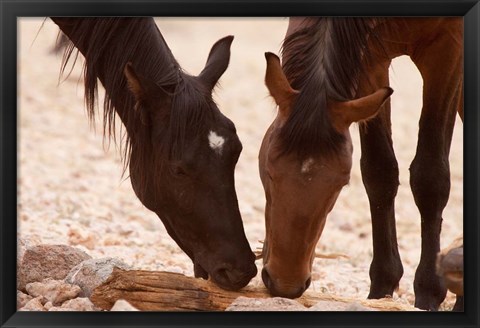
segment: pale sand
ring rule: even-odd
[[[114,256],[137,268],[176,271],[192,276],[192,264],[168,235],[157,216],[143,207],[134,194],[127,179],[121,179],[122,167],[119,154],[112,142],[108,152],[103,149],[101,121],[93,129],[89,125],[84,107],[80,65],[75,68],[70,78],[58,86],[61,57],[49,54],[57,33],[57,26],[50,19],[36,36],[43,20],[34,18],[19,20],[19,157],[18,189],[19,193],[19,236],[38,234],[44,243],[79,245],[94,257]],[[264,134],[275,115],[275,107],[263,83],[265,68],[264,51],[278,52],[289,20],[282,18],[258,19],[186,19],[157,19],[158,25],[174,54],[186,71],[197,75],[204,66],[210,48],[217,39],[230,34],[235,35],[230,64],[214,97],[222,112],[234,122],[244,147],[236,169],[236,183],[239,202],[247,236],[253,249],[260,247],[264,236],[264,195],[258,174],[257,159],[259,147]],[[350,184],[342,192],[329,218],[317,248],[318,253],[344,253],[351,259],[316,259],[313,270],[313,282],[308,293],[325,292],[342,296],[366,298],[369,288],[368,270],[372,255],[371,228],[368,202],[359,171],[360,150],[357,126],[351,126],[355,151]],[[408,169],[415,153],[421,103],[422,81],[419,73],[407,56],[394,60],[391,73],[391,85],[395,92],[392,97],[394,145],[400,168],[400,186],[396,203],[398,243],[405,270],[398,292],[394,296],[398,301],[413,304],[413,279],[420,252],[420,219],[410,191]],[[449,203],[444,212],[441,246],[445,246],[463,232],[463,125],[457,118],[450,158],[452,183]],[[454,297],[450,292],[442,308],[447,309],[453,305]],[[263,285],[259,274],[250,284]]]

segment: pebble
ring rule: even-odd
[[[29,295],[34,297],[43,296],[54,305],[59,305],[66,301],[77,297],[81,290],[79,286],[74,285],[65,283],[64,281],[55,280],[48,278],[40,282],[35,282],[27,284],[26,289]]]

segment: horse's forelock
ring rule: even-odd
[[[190,143],[191,139],[200,135],[207,130],[207,121],[212,118],[214,103],[211,94],[206,92],[198,80],[190,76],[184,75],[183,79],[177,87],[177,92],[173,95],[172,110],[172,115],[170,115],[169,127],[165,141],[168,146],[168,156],[173,159],[179,159],[184,151],[186,145]]]

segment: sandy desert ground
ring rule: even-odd
[[[19,236],[37,235],[43,243],[77,245],[93,257],[116,257],[138,269],[165,270],[194,275],[191,263],[168,235],[158,217],[143,207],[132,191],[128,178],[122,178],[122,165],[117,147],[103,140],[101,122],[89,126],[84,107],[80,65],[74,69],[70,77],[59,84],[61,56],[50,53],[57,35],[57,26],[51,21],[37,18],[19,19],[18,66],[19,133],[18,152],[18,210]],[[264,51],[278,52],[288,23],[286,18],[157,19],[157,23],[174,54],[187,72],[198,74],[203,67],[210,48],[217,39],[230,34],[235,36],[230,64],[214,96],[219,107],[235,124],[244,148],[236,168],[236,184],[240,208],[247,236],[252,248],[262,247],[259,241],[264,239],[264,195],[257,170],[257,155],[262,138],[275,113],[275,107],[263,83],[265,68]],[[354,145],[354,160],[350,183],[342,192],[329,218],[317,248],[318,253],[340,253],[348,255],[349,259],[315,259],[310,293],[323,292],[352,297],[366,298],[369,288],[368,270],[372,255],[371,228],[367,198],[361,179],[359,166],[360,150],[357,126],[351,126]],[[420,254],[420,219],[410,191],[408,169],[415,153],[421,102],[422,81],[420,75],[407,56],[394,60],[391,70],[391,85],[395,92],[392,98],[393,114],[393,137],[400,168],[400,185],[396,205],[398,241],[405,272],[394,298],[401,302],[413,304],[413,278]],[[449,203],[445,210],[441,240],[444,247],[463,232],[463,125],[457,118],[450,157],[452,184]],[[453,306],[454,295],[449,293],[441,309],[449,309]],[[250,284],[263,285],[259,274]],[[261,268],[261,259],[256,263]]]

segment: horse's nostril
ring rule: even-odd
[[[226,283],[230,282],[230,277],[226,268],[216,269],[215,274],[216,278]]]
[[[224,288],[230,288],[232,284],[230,275],[229,274],[229,270],[226,268],[218,268],[212,273],[212,277],[217,284]]]
[[[219,269],[218,270],[217,268],[216,273],[217,276],[228,277],[227,274],[227,269],[223,268]]]

